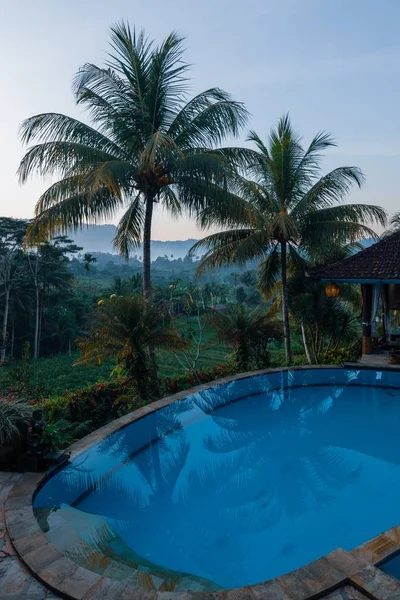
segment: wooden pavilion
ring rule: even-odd
[[[373,353],[373,339],[376,328],[376,319],[379,306],[382,310],[383,341],[386,345],[386,349],[400,354],[400,330],[396,330],[393,326],[393,317],[396,311],[400,310],[400,231],[383,238],[374,244],[343,260],[336,263],[315,269],[310,275],[328,284],[331,283],[332,295],[340,294],[340,283],[357,283],[361,284],[363,306],[362,311],[363,330],[362,339],[362,349],[363,355],[369,355]]]

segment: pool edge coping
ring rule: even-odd
[[[347,584],[372,594],[368,587],[371,576],[370,569],[374,570],[373,579],[389,579],[400,593],[400,584],[375,567],[400,551],[400,525],[387,530],[349,552],[339,548],[315,561],[279,577],[254,585],[218,591],[202,591],[162,592],[158,590],[150,590],[127,583],[122,583],[95,573],[79,565],[68,558],[51,543],[50,539],[40,528],[34,513],[32,504],[35,492],[54,474],[53,470],[47,473],[25,473],[10,492],[5,503],[5,521],[11,542],[20,558],[37,579],[52,591],[69,600],[90,600],[100,596],[109,599],[127,600],[131,598],[138,600],[188,600],[192,599],[229,600],[257,600],[268,597],[269,593],[285,600],[303,600],[316,599]],[[257,370],[227,377],[194,387],[156,401],[119,418],[93,432],[70,446],[67,450],[71,460],[106,437],[149,414],[197,393],[238,380],[280,372],[301,370],[346,369],[339,365],[302,366]]]

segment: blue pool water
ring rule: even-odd
[[[339,547],[349,550],[400,522],[400,373],[335,369],[319,369],[285,372],[247,378],[198,393],[133,423],[94,446],[48,480],[36,496],[34,505],[38,520],[56,544],[78,562],[112,577],[114,571],[122,578],[118,563],[140,574],[138,581],[145,586],[149,576],[158,584],[163,580],[174,583],[169,589],[207,589],[230,588],[260,582],[297,568]]]

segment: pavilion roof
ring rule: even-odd
[[[313,269],[309,274],[314,278],[333,281],[388,282],[393,281],[400,282],[400,231],[386,236],[374,244],[341,261]]]

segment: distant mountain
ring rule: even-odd
[[[376,243],[376,242],[377,241],[372,238],[368,238],[366,239],[361,241],[361,245],[365,247],[366,248]]]
[[[118,254],[113,247],[113,241],[117,228],[113,225],[101,225],[90,227],[70,233],[70,237],[74,240],[77,245],[83,247],[84,252],[100,252]],[[192,239],[187,240],[165,241],[157,241],[155,240],[151,242],[151,255],[153,260],[160,256],[167,256],[171,259],[171,255],[175,258],[184,258],[189,250],[197,240]],[[141,257],[141,250],[137,250],[136,254]]]
[[[114,225],[100,225],[86,228],[70,234],[70,236],[78,246],[82,246],[85,252],[99,252],[117,254],[112,243],[115,236],[116,228]],[[197,240],[195,239],[186,239],[188,240],[165,241],[159,241],[153,240],[151,243],[151,252],[152,260],[166,255],[170,258],[184,258],[187,254],[189,250]],[[360,242],[365,248],[376,242],[371,237]],[[141,249],[137,250],[136,255],[141,256]]]

